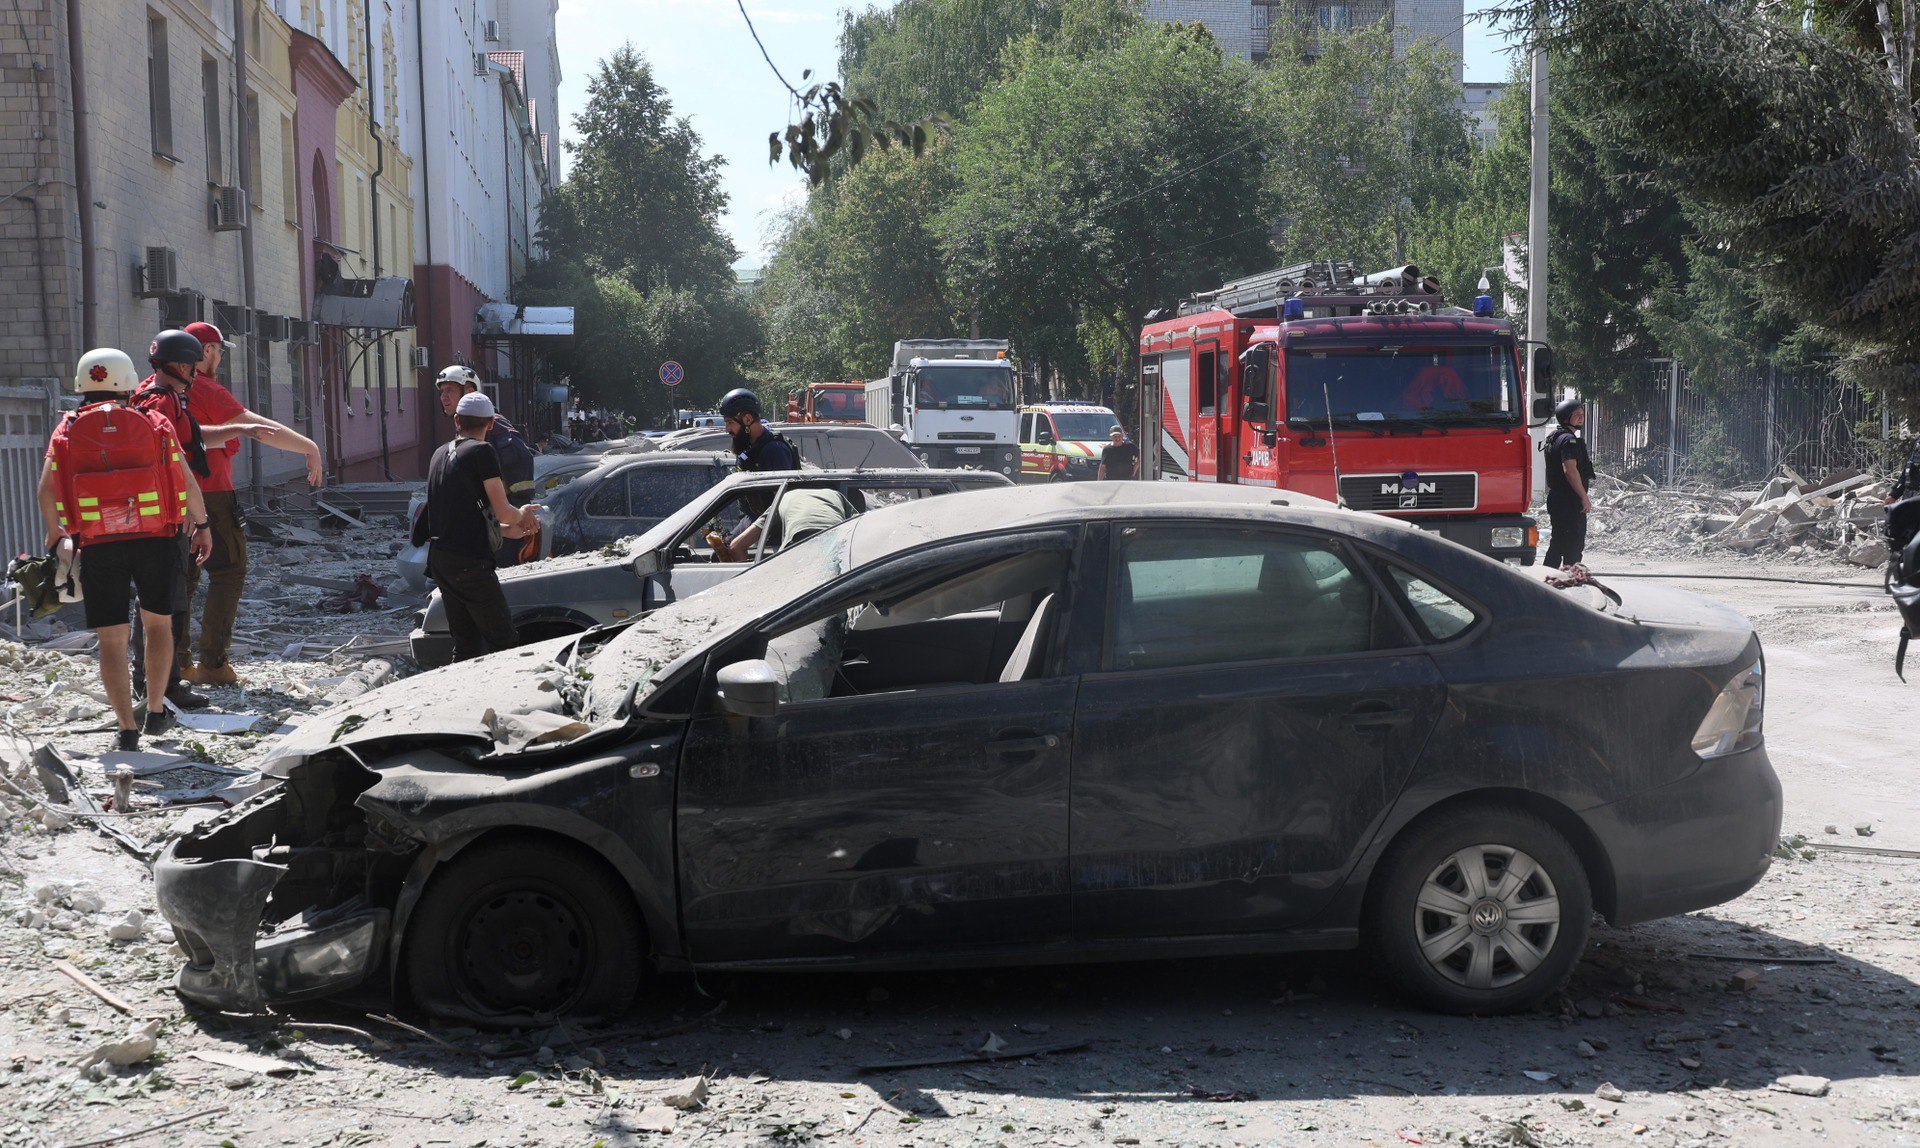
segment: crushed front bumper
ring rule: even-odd
[[[174,981],[181,995],[194,1002],[230,1012],[263,1012],[266,1003],[332,994],[360,985],[385,957],[391,913],[357,898],[320,910],[307,910],[263,933],[267,900],[288,870],[287,866],[249,860],[184,860],[176,855],[176,841],[155,861],[154,874],[158,904],[189,959]]]

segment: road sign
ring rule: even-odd
[[[670,388],[677,387],[684,380],[684,369],[678,362],[670,360],[662,363],[659,369],[659,378],[663,385]]]

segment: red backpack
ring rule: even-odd
[[[186,493],[178,478],[179,450],[163,417],[115,403],[100,403],[83,407],[65,416],[51,437],[50,454],[58,489],[57,507],[64,526],[79,544],[136,537],[166,537],[177,533],[184,518]]]

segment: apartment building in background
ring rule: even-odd
[[[1225,52],[1258,62],[1268,61],[1273,46],[1285,41],[1290,33],[1303,34],[1305,54],[1313,56],[1315,40],[1321,31],[1346,32],[1388,21],[1400,51],[1422,38],[1437,40],[1457,57],[1464,55],[1464,0],[1356,0],[1346,3],[1331,3],[1326,0],[1152,0],[1147,0],[1144,11],[1149,19],[1205,23]],[[1456,66],[1456,79],[1464,76]]]
[[[535,422],[517,318],[498,314],[534,254],[540,202],[554,185],[548,154],[558,146],[552,0],[21,0],[0,28],[0,183],[12,191],[0,204],[0,380],[0,548],[11,554],[37,547],[40,529],[32,495],[45,442],[79,354],[94,346],[119,346],[141,363],[156,331],[202,319],[219,324],[238,345],[223,365],[224,380],[247,405],[300,429],[322,445],[332,482],[419,478],[431,446],[448,434],[429,382],[446,361],[495,367],[497,397]],[[299,458],[248,444],[237,461],[236,481],[257,505],[304,488]]]
[[[540,204],[556,184],[555,167],[547,158],[558,151],[557,90],[560,74],[553,33],[557,0],[479,0],[460,4],[429,4],[417,29],[422,59],[430,61],[420,86],[423,119],[414,144],[422,161],[422,178],[416,199],[414,265],[421,340],[428,349],[418,380],[428,390],[438,370],[454,362],[475,367],[501,412],[526,431],[537,433],[558,427],[559,397],[544,370],[543,341],[565,335],[550,324],[529,323],[516,304],[516,288],[537,253]],[[443,414],[421,408],[422,467],[434,441],[447,437]]]

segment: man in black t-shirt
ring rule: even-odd
[[[1590,487],[1595,474],[1586,445],[1577,432],[1584,424],[1584,405],[1576,398],[1568,398],[1556,407],[1557,426],[1545,441],[1547,500],[1552,536],[1543,562],[1551,570],[1580,563],[1584,553],[1588,517],[1591,512]]]
[[[1139,451],[1137,446],[1125,441],[1123,428],[1115,424],[1110,431],[1110,444],[1103,449],[1097,478],[1104,480],[1129,480],[1137,477]]]
[[[485,440],[494,418],[493,404],[483,393],[462,395],[455,408],[456,438],[434,453],[428,476],[426,506],[414,524],[414,544],[429,544],[427,569],[442,595],[455,662],[516,646],[517,639],[496,571],[497,537],[515,538],[538,526],[535,504],[514,508],[508,499],[498,454]]]

